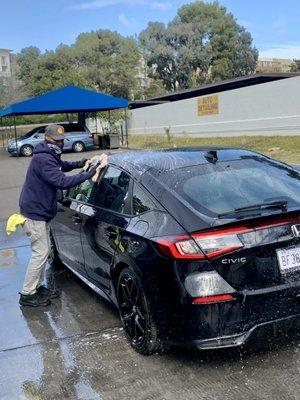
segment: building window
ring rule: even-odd
[[[7,66],[3,65],[2,66],[2,72],[7,72]]]
[[[1,62],[2,66],[7,65],[6,58],[5,56],[1,56]]]

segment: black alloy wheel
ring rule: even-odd
[[[149,355],[162,349],[162,345],[158,337],[158,332],[153,320],[150,309],[139,278],[132,268],[125,268],[120,274],[118,282],[118,296],[119,310],[125,333],[132,347],[141,354]]]
[[[30,145],[23,145],[21,148],[20,152],[22,156],[29,157],[31,157],[33,154],[33,147]]]

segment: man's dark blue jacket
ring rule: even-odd
[[[57,203],[56,199],[57,189],[66,189],[75,186],[80,183],[91,177],[89,172],[84,172],[71,176],[67,176],[62,172],[67,172],[79,167],[76,162],[66,162],[60,160],[60,156],[56,154],[54,150],[49,147],[45,141],[36,146],[33,157],[29,166],[24,184],[19,201],[20,211],[22,215],[33,220],[44,221],[49,222],[57,214]]]

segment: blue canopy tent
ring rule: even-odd
[[[7,107],[0,110],[0,118],[7,117],[14,117],[22,115],[45,114],[72,113],[78,113],[78,115],[88,112],[105,111],[125,108],[125,113],[128,106],[128,101],[120,98],[69,85],[52,91],[42,95],[21,102],[15,103]],[[14,122],[15,128],[15,138],[17,141],[16,125]]]

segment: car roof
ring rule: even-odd
[[[152,150],[130,150],[118,153],[111,154],[109,157],[109,162],[119,166],[126,170],[133,175],[140,176],[145,172],[150,170],[158,172],[164,172],[180,168],[209,163],[210,157],[217,157],[217,162],[241,159],[258,156],[262,157],[261,154],[245,149],[239,148],[219,147],[212,146],[208,147],[195,147]]]
[[[81,124],[76,122],[72,123],[74,122],[66,123],[62,123],[56,122],[58,123],[51,123],[38,126],[34,128],[33,127],[33,131],[35,129],[44,128],[49,125],[52,124],[56,124],[64,126],[71,126],[69,125],[76,126],[84,126],[84,124]]]

